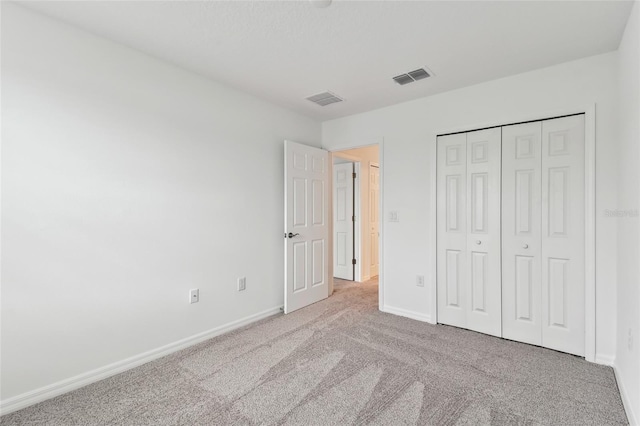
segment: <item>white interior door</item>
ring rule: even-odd
[[[333,262],[333,275],[338,278],[349,280],[354,280],[354,265],[353,265],[354,253],[354,164],[350,162],[341,164],[334,164],[333,169],[333,238],[334,251]]]
[[[285,228],[285,271],[284,312],[288,313],[328,297],[328,272],[328,246],[329,226],[328,195],[329,179],[328,162],[329,156],[327,151],[285,140],[285,171],[284,176],[285,206],[284,222]]]
[[[466,208],[466,152],[466,134],[456,134],[438,137],[437,142],[437,290],[438,322],[461,327],[466,327],[466,262],[467,233]]]
[[[375,164],[371,164],[369,170],[369,219],[370,241],[370,255],[369,276],[372,278],[379,274],[379,195],[380,179],[379,166]]]
[[[541,275],[541,185],[542,149],[541,145],[542,121],[503,127],[502,166],[502,271],[503,337],[514,340],[542,346]]]
[[[582,356],[584,355],[584,329],[585,237],[584,233],[585,215],[584,142],[584,115],[579,115],[543,121],[542,126],[542,344],[546,347]]]
[[[496,336],[501,336],[501,317],[502,313],[501,300],[501,203],[500,195],[501,189],[501,128],[494,128],[467,133],[467,189],[466,193],[467,231],[467,290],[467,328],[476,331]]]

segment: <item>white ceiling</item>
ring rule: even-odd
[[[499,2],[477,1],[378,1],[335,1],[328,8],[318,8],[304,0],[275,2],[145,1],[124,1],[102,2],[80,1],[59,2],[53,1],[22,3],[26,6],[234,87],[319,120],[325,120],[370,110],[522,72],[617,49],[633,3],[618,1],[503,1]],[[437,76],[403,86],[394,83],[391,77],[427,65]],[[346,102],[320,107],[304,99],[327,89],[344,98]]]

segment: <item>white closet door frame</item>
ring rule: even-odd
[[[437,324],[438,320],[437,303],[437,247],[436,243],[437,227],[436,217],[437,211],[437,136],[441,135],[519,123],[543,120],[576,114],[585,114],[585,157],[584,161],[585,193],[585,343],[585,360],[592,362],[597,362],[595,331],[595,294],[596,290],[595,279],[595,129],[595,117],[596,111],[595,104],[545,111],[539,113],[523,115],[504,113],[498,121],[491,121],[476,123],[472,126],[462,126],[438,129],[428,137],[429,151],[428,164],[430,168],[430,217],[435,219],[430,221],[428,246],[430,255],[429,260],[430,273],[428,277],[430,291],[430,323]]]

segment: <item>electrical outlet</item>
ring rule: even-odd
[[[199,289],[191,289],[189,293],[189,299],[191,304],[199,302]]]
[[[389,214],[389,222],[399,222],[399,218],[398,213],[397,211],[390,211]]]
[[[630,327],[628,330],[628,350],[631,351],[632,351],[633,347],[633,335],[632,330]]]
[[[416,280],[416,285],[419,287],[424,287],[425,284],[424,279],[425,279],[423,275],[417,275]]]
[[[237,279],[237,287],[238,291],[242,291],[246,290],[246,277],[242,277]]]

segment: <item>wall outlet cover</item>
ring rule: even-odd
[[[189,293],[189,300],[191,304],[199,302],[199,289],[191,289]]]

